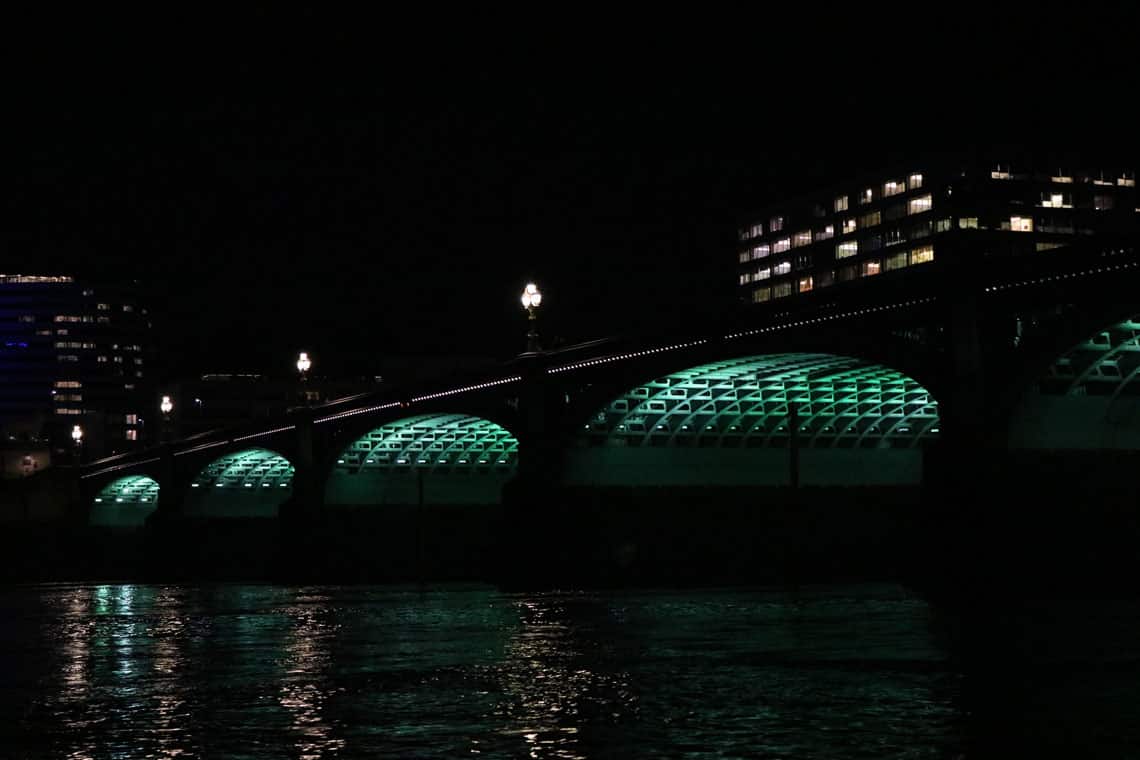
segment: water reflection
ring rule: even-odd
[[[637,717],[638,700],[628,672],[611,662],[605,651],[612,644],[599,637],[599,625],[611,615],[607,605],[589,597],[540,596],[516,600],[515,606],[519,616],[518,628],[511,636],[504,649],[504,660],[500,670],[502,697],[493,714],[509,723],[503,734],[520,737],[530,758],[587,758],[590,752],[582,733],[584,727],[617,724]]]
[[[328,594],[301,589],[286,612],[291,622],[291,628],[285,643],[286,654],[278,701],[292,716],[291,728],[296,737],[295,745],[302,760],[315,760],[335,754],[345,746],[345,741],[334,734],[335,727],[324,715],[326,703],[338,690],[329,683],[328,673],[331,662],[330,647],[339,627]]]
[[[1140,703],[1140,605],[1095,604],[1016,609],[980,620],[931,621],[928,604],[895,590],[835,588],[795,594],[767,591],[504,595],[488,589],[426,592],[363,587],[325,588],[106,585],[0,588],[0,707],[16,719],[0,725],[0,758],[329,758],[336,757],[451,758],[467,755],[543,758],[674,757],[952,757],[1025,756],[1063,747],[1073,757],[1124,757],[1140,740],[1135,706]]]

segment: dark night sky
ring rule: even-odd
[[[525,321],[516,297],[527,277],[537,278],[547,295],[541,333],[574,341],[732,307],[733,229],[746,210],[918,151],[997,142],[1078,145],[1089,137],[1135,161],[1133,22],[1124,13],[1089,20],[1009,15],[875,32],[806,17],[772,33],[732,17],[662,29],[561,30],[559,37],[447,32],[388,21],[252,12],[239,19],[80,19],[71,33],[16,35],[6,100],[8,211],[0,252],[5,270],[60,270],[139,279],[146,282],[161,339],[163,377],[224,368],[287,372],[297,348],[309,348],[326,372],[372,374],[389,354],[461,352],[506,357],[522,348]]]

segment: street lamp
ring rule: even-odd
[[[521,297],[521,303],[528,313],[528,322],[529,328],[527,336],[527,352],[534,353],[539,351],[538,336],[536,329],[536,322],[535,309],[541,305],[542,295],[534,283],[527,283]]]
[[[79,465],[79,454],[81,450],[82,440],[84,433],[82,428],[79,424],[75,424],[71,432],[71,436],[74,446],[74,461],[75,465]]]
[[[167,395],[162,395],[160,405],[160,410],[162,414],[162,424],[160,432],[160,443],[166,443],[170,438],[170,430],[171,416],[174,406],[171,396]]]

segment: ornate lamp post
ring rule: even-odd
[[[161,438],[160,443],[164,443],[170,439],[170,430],[171,416],[174,406],[171,396],[167,395],[162,395],[160,405],[160,410],[162,414],[162,421]]]
[[[308,373],[312,365],[312,362],[307,352],[301,351],[298,356],[296,363],[296,367],[298,371],[300,380],[300,391],[301,399],[306,407],[309,406],[309,393],[307,387],[307,383]]]
[[[80,462],[80,454],[84,432],[82,428],[79,424],[75,424],[71,432],[71,437],[73,441],[74,459],[74,465],[77,466]]]
[[[538,335],[536,328],[536,319],[535,310],[541,305],[542,295],[534,283],[527,283],[521,297],[521,303],[528,313],[528,322],[529,328],[527,336],[527,352],[534,353],[539,351]]]

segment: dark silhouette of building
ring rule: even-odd
[[[1135,227],[1138,209],[1134,168],[1085,168],[1051,159],[1022,158],[1020,162],[946,156],[882,171],[805,197],[774,205],[751,216],[739,230],[738,281],[741,300],[760,304],[938,261],[940,236],[953,230],[965,230],[982,255],[1023,255],[1061,247],[1086,236],[1118,234]]]
[[[133,449],[146,441],[152,395],[148,364],[151,358],[150,327],[146,310],[140,303],[137,285],[129,283],[104,283],[82,280],[65,275],[0,275],[0,430],[8,441],[37,442],[72,457],[79,454],[71,434],[77,424],[83,431],[81,452],[88,458]]]

